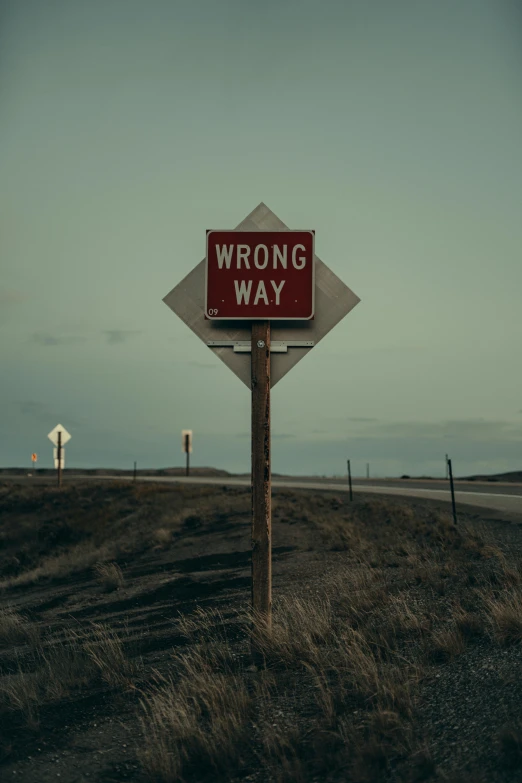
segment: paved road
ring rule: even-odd
[[[417,490],[439,490],[450,493],[449,481],[441,479],[410,479],[404,480],[395,478],[375,479],[357,478],[352,480],[353,486],[361,489],[366,488],[369,492],[371,487],[381,488],[385,487]],[[522,485],[511,482],[486,482],[455,480],[455,487],[458,491],[492,494],[522,495]],[[273,478],[274,481],[296,481],[310,483],[326,483],[342,486],[347,484],[347,478],[298,477],[282,476]]]
[[[507,485],[491,487],[488,483],[469,482],[456,484],[455,497],[457,503],[488,509],[522,515],[522,485]],[[448,483],[443,481],[437,482],[410,481],[408,487],[400,480],[358,480],[353,482],[354,492],[359,491],[366,493],[415,497],[451,503],[451,498]],[[348,491],[347,481],[322,479],[312,479],[274,478],[271,485],[275,488],[308,489],[344,491]],[[140,476],[138,481],[183,482],[188,483],[227,486],[250,486],[250,477],[217,477],[166,477]],[[99,476],[94,478],[115,478]]]

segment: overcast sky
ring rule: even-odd
[[[341,474],[348,456],[358,476],[370,461],[372,475],[443,474],[445,452],[453,458],[455,474],[522,469],[522,218],[522,16],[517,0],[155,0],[6,0],[0,7],[0,466],[29,465],[31,451],[39,454],[38,467],[51,467],[53,450],[46,434],[60,421],[73,436],[66,449],[66,467],[161,467],[182,464],[180,429],[194,430],[193,464],[249,471],[250,398],[248,390],[161,300],[205,255],[205,229],[234,227],[262,200],[290,227],[316,229],[316,254],[362,299],[352,312],[275,387],[272,397],[273,467],[275,472]]]

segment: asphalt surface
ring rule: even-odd
[[[445,493],[450,493],[449,481],[442,479],[400,479],[394,478],[376,479],[364,479],[359,477],[352,479],[352,486],[369,491],[373,488],[387,488],[415,490],[440,490]],[[491,494],[497,494],[522,495],[522,484],[510,482],[494,482],[455,480],[454,485],[458,491]],[[296,481],[308,484],[313,483],[326,483],[340,487],[347,486],[348,478],[303,477],[281,476],[273,476],[273,483],[291,481]],[[242,476],[236,478],[244,478],[249,482],[249,476]]]

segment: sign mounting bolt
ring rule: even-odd
[[[265,342],[262,340],[258,340],[257,345],[258,348],[262,348],[265,347]]]

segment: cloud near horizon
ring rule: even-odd
[[[47,332],[36,332],[31,335],[30,341],[37,345],[45,347],[63,345],[77,344],[78,343],[84,342],[85,338],[77,335],[58,335]]]

